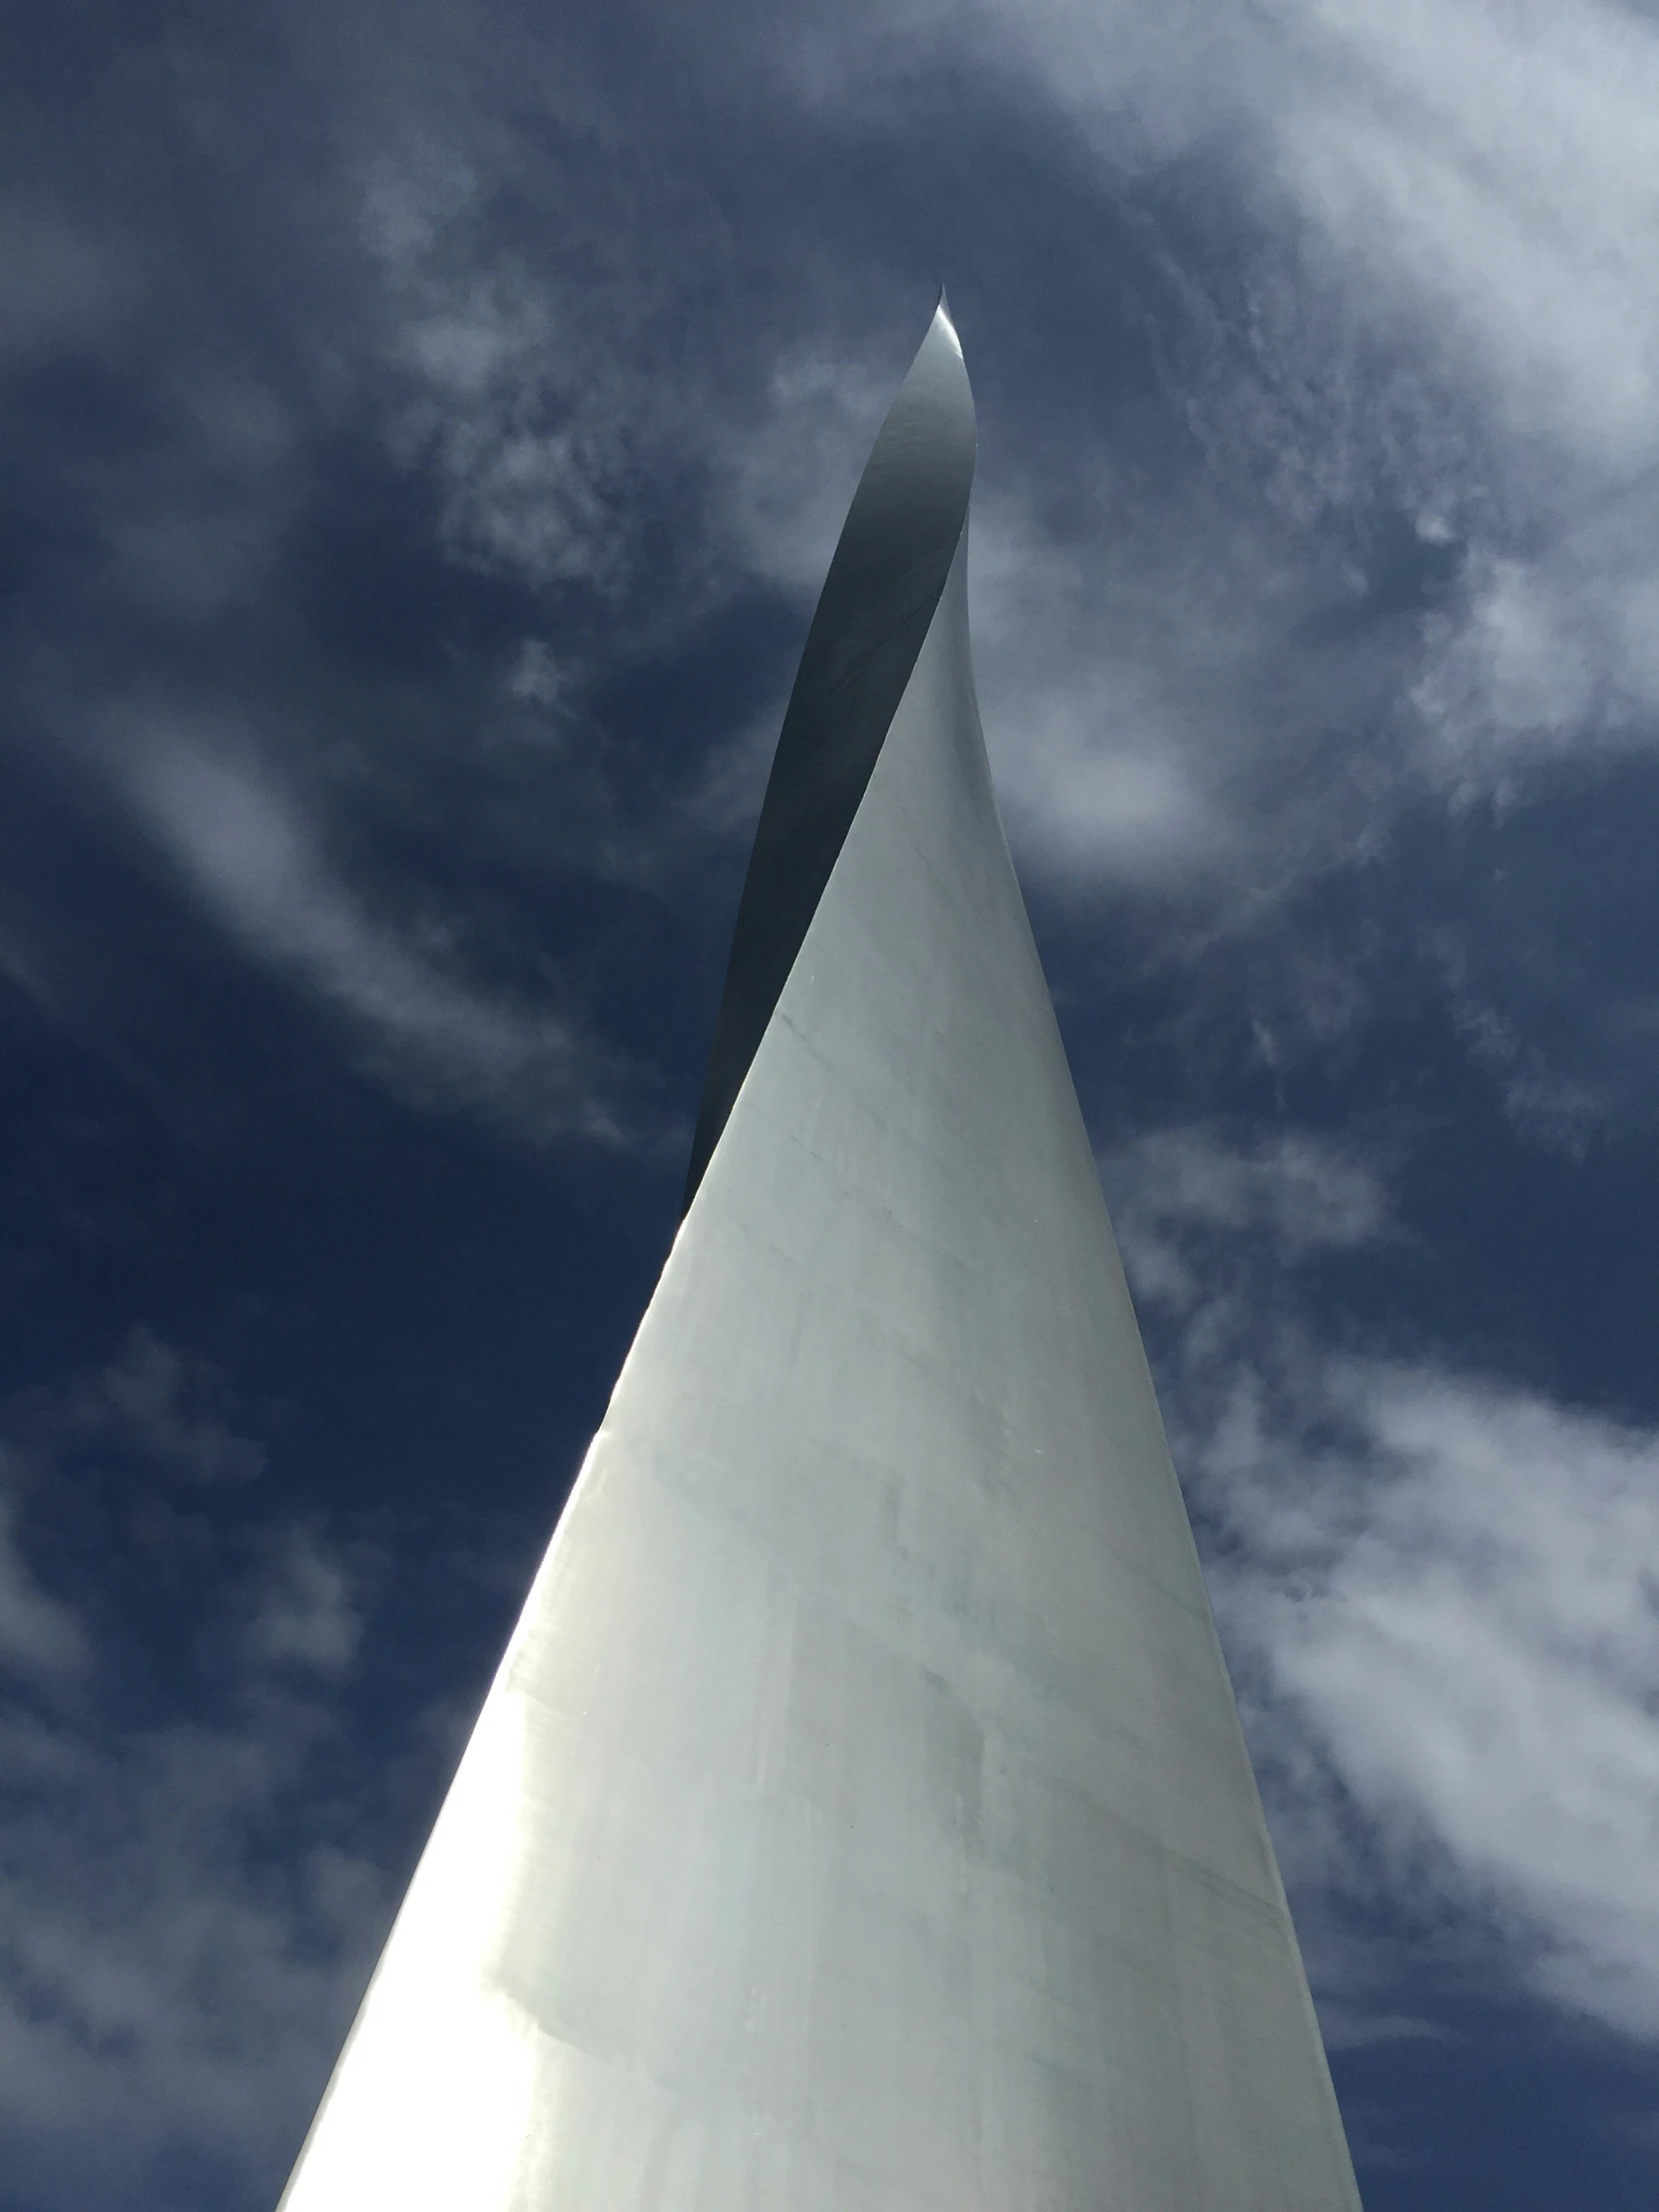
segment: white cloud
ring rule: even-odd
[[[1259,19],[1250,8],[1215,0],[1174,0],[1156,9],[1134,0],[1039,0],[1015,7],[1002,0],[884,0],[850,18],[843,9],[830,18],[834,29],[793,30],[781,65],[806,103],[890,115],[926,64],[945,56],[956,66],[975,65],[995,75],[1036,74],[1061,109],[1093,127],[1118,162],[1149,165],[1184,151],[1238,106],[1263,68]]]
[[[141,1325],[131,1332],[118,1358],[82,1384],[48,1397],[39,1410],[48,1434],[75,1440],[114,1441],[137,1452],[153,1467],[199,1484],[244,1483],[261,1474],[266,1456],[258,1442],[234,1431],[216,1408],[220,1381],[208,1364],[181,1354]]]
[[[1178,578],[1143,541],[1131,561],[1108,536],[1060,544],[998,486],[984,486],[975,501],[969,567],[976,675],[1000,794],[1017,837],[1051,867],[1129,882],[1155,882],[1237,860],[1240,838],[1218,802],[1243,731],[1218,730],[1209,678],[1220,666],[1235,677],[1252,644],[1240,634],[1248,619],[1221,579],[1203,613],[1193,604],[1205,589],[1190,573]],[[1098,508],[1109,533],[1112,489],[1102,485]]]
[[[433,154],[419,167],[380,168],[365,192],[361,221],[363,241],[380,264],[392,325],[388,349],[401,394],[386,425],[390,448],[406,466],[426,458],[439,484],[441,534],[451,557],[546,583],[578,582],[613,593],[625,583],[634,517],[621,486],[632,456],[631,411],[614,359],[599,357],[591,317],[578,338],[570,332],[554,278],[501,253],[481,263],[476,233],[478,183],[464,163]]]
[[[1032,73],[1110,161],[1125,165],[1189,150],[1230,122],[1252,127],[1270,180],[1325,239],[1371,316],[1390,307],[1409,316],[1428,351],[1449,346],[1516,433],[1549,437],[1593,466],[1623,470],[1659,445],[1659,168],[1652,159],[1652,116],[1659,108],[1659,27],[1603,0],[1277,0],[1265,6],[1096,9],[1069,0],[1041,0],[1017,10],[985,4],[968,17],[982,46]],[[916,10],[905,17],[912,39],[955,39],[962,19],[955,10]]]
[[[0,1705],[0,1748],[9,1796],[4,1870],[0,1870],[0,2130],[7,2139],[9,2179],[42,2205],[126,2200],[181,2153],[223,2163],[258,2194],[274,2193],[365,1970],[387,1904],[381,1872],[365,1859],[318,1840],[281,1865],[276,1840],[314,1787],[308,1763],[326,1739],[322,1709],[268,1690],[245,1727],[177,1725],[104,1737],[95,1725],[47,1724]]]
[[[31,1569],[15,1536],[15,1511],[12,1499],[0,1490],[0,1664],[45,1683],[78,1676],[88,1664],[89,1646],[74,1613],[45,1590]],[[6,1471],[0,1458],[0,1476]]]
[[[113,322],[131,305],[139,288],[129,254],[118,253],[109,241],[87,234],[54,208],[9,200],[0,203],[0,363],[7,366],[106,341]]]
[[[1624,470],[1652,456],[1659,441],[1659,168],[1652,159],[1652,117],[1659,108],[1659,38],[1653,27],[1597,0],[1290,0],[1274,12],[1299,59],[1270,115],[1281,172],[1300,203],[1371,276],[1390,282],[1409,311],[1430,320],[1435,337],[1458,344],[1515,431],[1548,437],[1593,466]]]
[[[833,355],[795,343],[782,347],[767,379],[766,414],[743,422],[720,457],[724,531],[738,560],[753,573],[798,592],[808,607],[817,599],[864,462],[895,391],[893,364]]]
[[[523,640],[506,678],[506,688],[511,697],[526,709],[545,712],[556,708],[566,687],[565,674],[545,640],[528,636]]]
[[[1186,1310],[1214,1286],[1218,1239],[1243,1244],[1252,1257],[1269,1251],[1277,1265],[1293,1264],[1315,1253],[1373,1245],[1397,1235],[1385,1184],[1379,1166],[1347,1146],[1304,1132],[1289,1132],[1241,1149],[1215,1128],[1199,1125],[1151,1130],[1100,1158],[1099,1169],[1126,1266],[1139,1296]]]
[[[1653,744],[1659,735],[1659,471],[1648,470],[1626,492],[1560,535],[1546,553],[1529,559],[1487,556],[1475,563],[1463,606],[1429,626],[1428,651],[1413,693],[1425,736],[1423,763],[1441,784],[1457,790],[1500,783],[1538,762]]]
[[[189,1596],[167,1582],[197,1679],[161,1720],[141,1720],[154,1648],[102,1598],[84,1613],[46,1594],[0,1493],[0,1789],[6,1808],[0,1867],[0,2118],[9,2194],[42,2206],[162,2201],[178,2162],[227,2176],[236,2201],[273,2199],[384,1927],[390,1900],[384,1873],[355,1838],[386,1812],[388,1764],[384,1755],[339,1777],[348,1681],[363,1624],[359,1592],[366,1552],[352,1563],[319,1522],[212,1520],[201,1497],[189,1516]],[[116,1487],[122,1509],[110,1545],[150,1579],[179,1569],[154,1516],[168,1511],[146,1436],[158,1397],[171,1410],[178,1392],[143,1382],[138,1417],[99,1432],[103,1450],[131,1450]],[[70,1416],[90,1393],[79,1382],[52,1392],[44,1428],[37,1401],[20,1401],[38,1492],[78,1479],[73,1457],[53,1458],[47,1445],[86,1440]]]
[[[352,1574],[336,1550],[321,1539],[314,1527],[297,1524],[282,1531],[275,1546],[243,1638],[250,1657],[263,1666],[296,1666],[324,1676],[343,1673],[355,1655],[362,1627]]]
[[[162,621],[192,625],[210,621],[234,605],[248,606],[272,585],[272,572],[287,533],[302,510],[301,423],[257,365],[164,354],[153,364],[158,436],[131,456],[127,468],[89,473],[113,572],[130,606]]]
[[[1440,1902],[1546,1995],[1646,2038],[1659,2038],[1659,1437],[1505,1383],[1380,1362],[1324,1361],[1301,1410],[1337,1441],[1312,1443],[1313,1424],[1285,1429],[1242,1374],[1202,1455],[1201,1494],[1239,1546],[1219,1570],[1220,1601],[1232,1633],[1268,1674],[1276,1699],[1258,1718],[1271,1757],[1284,1756],[1283,1736],[1304,1734],[1365,1815],[1371,1861],[1397,1907],[1416,1917]],[[1360,1871],[1338,1849],[1317,1873],[1352,1896]],[[1281,1802],[1281,1821],[1293,1831],[1320,1808]]]
[[[245,763],[199,744],[152,733],[135,737],[119,772],[136,808],[213,910],[261,956],[294,973],[352,1020],[370,1060],[416,1091],[484,1107],[544,1135],[572,1133],[616,1141],[621,1131],[600,1090],[608,1070],[604,1055],[552,1016],[527,1014],[474,992],[375,919],[330,871],[303,816],[267,780]]]
[[[1324,1987],[1346,2039],[1398,2030],[1401,1992],[1420,2005],[1434,1973],[1419,1943],[1390,1962],[1387,1936],[1356,1940],[1345,1915],[1384,1905],[1395,1929],[1428,1930],[1465,1978],[1519,1977],[1548,1998],[1646,2039],[1659,2041],[1659,1432],[1441,1363],[1337,1353],[1321,1341],[1297,1284],[1299,1264],[1331,1250],[1382,1252],[1398,1239],[1383,1174],[1356,1152],[1299,1134],[1234,1148],[1212,1129],[1153,1131],[1101,1163],[1137,1296],[1179,1323],[1162,1392],[1287,1870]]]

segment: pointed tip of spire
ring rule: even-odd
[[[764,801],[695,1133],[684,1204],[689,1211],[840,848],[951,573],[960,546],[973,477],[977,436],[972,394],[961,346],[943,292],[882,426],[852,500],[810,631]]]
[[[905,421],[904,443],[914,463],[910,442],[919,436],[925,446],[936,454],[957,441],[965,443],[969,461],[962,487],[963,506],[972,471],[971,454],[976,441],[973,398],[961,342],[942,287],[929,323],[913,356],[902,386],[870,460],[879,467],[877,458],[891,428]]]
[[[932,323],[941,330],[959,358],[963,357],[963,348],[949,309],[946,293],[941,285]]]

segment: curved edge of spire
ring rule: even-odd
[[[779,739],[743,891],[696,1129],[682,1212],[689,1210],[851,825],[946,584],[965,522],[976,454],[976,422],[961,344],[941,290],[932,320],[879,432],[854,494],[817,606]]]

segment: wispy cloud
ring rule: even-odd
[[[1205,1261],[1213,1269],[1218,1241],[1256,1257],[1270,1252],[1276,1264],[1294,1264],[1315,1253],[1373,1245],[1397,1234],[1384,1177],[1378,1163],[1333,1140],[1304,1132],[1276,1135],[1242,1146],[1212,1127],[1188,1126],[1149,1131],[1101,1158],[1099,1166],[1124,1260],[1139,1293],[1186,1308],[1203,1294]]]
[[[1659,2036],[1659,1886],[1651,1848],[1659,1796],[1659,1437],[1508,1383],[1389,1363],[1325,1361],[1309,1412],[1341,1442],[1316,1443],[1313,1422],[1286,1430],[1241,1377],[1204,1456],[1203,1495],[1243,1547],[1243,1561],[1222,1566],[1223,1604],[1234,1632],[1262,1657],[1281,1702],[1265,1723],[1271,1753],[1275,1731],[1306,1732],[1368,1824],[1367,1860],[1397,1907],[1418,1916],[1436,1894],[1518,1973],[1553,1998],[1644,2037]],[[1340,1892],[1364,1894],[1365,1874],[1339,1852],[1320,1872]]]
[[[122,1356],[98,1377],[73,1376],[8,1407],[18,1446],[0,1445],[0,2129],[8,2143],[4,2193],[37,2204],[158,2202],[181,2157],[233,2197],[270,2190],[294,2142],[386,1915],[385,1883],[357,1825],[379,1800],[383,1774],[319,1821],[317,1788],[339,1754],[372,1547],[343,1544],[323,1520],[225,1481],[227,1459],[259,1448],[187,1409],[212,1384],[209,1365],[136,1330]],[[64,1516],[105,1525],[104,1576],[75,1601],[47,1591],[40,1554],[62,1558]],[[174,1602],[187,1690],[155,1706],[147,1633],[158,1577]],[[297,1814],[306,1841],[290,1860],[278,1841]],[[194,1484],[186,1520],[173,1507],[182,1475]],[[122,1609],[136,1569],[141,1590],[136,1620]]]
[[[1595,503],[1588,517],[1561,526],[1544,553],[1526,556],[1486,554],[1473,561],[1458,602],[1428,625],[1424,661],[1410,695],[1424,730],[1423,764],[1437,783],[1457,794],[1493,786],[1511,789],[1531,769],[1651,746],[1659,704],[1659,471],[1647,469],[1620,493]]]
[[[632,458],[628,401],[615,373],[598,380],[595,360],[571,334],[556,278],[547,267],[535,273],[509,251],[483,255],[478,182],[462,159],[431,152],[420,165],[379,165],[364,194],[361,235],[381,268],[391,321],[390,356],[400,393],[385,430],[392,450],[405,467],[428,463],[440,487],[441,533],[452,557],[546,584],[571,581],[611,595],[624,585],[635,522],[623,489]]]
[[[7,365],[51,356],[101,340],[120,311],[131,302],[135,289],[133,271],[109,245],[72,223],[60,209],[23,200],[0,200],[0,362]]]
[[[259,1585],[255,1608],[242,1638],[249,1657],[259,1665],[299,1667],[321,1676],[339,1675],[349,1667],[361,1636],[362,1622],[353,1576],[337,1548],[328,1543],[313,1523],[294,1522],[277,1532]]]
[[[1659,177],[1651,158],[1651,119],[1659,91],[1659,28],[1603,0],[1513,6],[1485,0],[1381,7],[1361,0],[1294,0],[1274,11],[1297,61],[1269,110],[1281,176],[1353,265],[1389,281],[1406,311],[1432,321],[1438,342],[1456,349],[1521,435],[1542,435],[1593,467],[1624,471],[1652,457],[1659,434]]]
[[[272,2187],[316,2091],[319,2058],[341,2031],[385,1911],[383,1875],[367,1857],[316,1833],[292,1865],[276,1866],[271,1848],[281,1823],[311,1797],[314,1762],[328,1750],[326,1707],[293,1688],[285,1650],[249,1654],[239,1681],[258,1701],[241,1724],[175,1725],[110,1734],[91,1713],[71,1722],[0,1704],[0,1755],[5,1767],[7,1853],[0,1891],[0,2118],[8,2143],[8,2186],[42,2203],[141,2201],[179,2153],[242,2190]]]
[[[976,668],[990,746],[1005,807],[1022,851],[1060,876],[1133,887],[1190,882],[1235,869],[1254,827],[1225,801],[1245,736],[1245,718],[1217,714],[1216,689],[1237,689],[1258,645],[1249,600],[1229,595],[1225,574],[1197,578],[1171,544],[1154,548],[1137,529],[1131,550],[1115,538],[1113,486],[1100,484],[1094,533],[1059,538],[995,482],[982,489],[970,528],[970,579]]]
[[[1488,0],[1390,7],[1313,0],[1275,10],[1289,63],[1259,109],[1278,180],[1322,239],[1356,315],[1379,327],[1395,317],[1422,367],[1460,387],[1477,443],[1433,480],[1425,424],[1416,427],[1417,456],[1374,442],[1373,463],[1394,471],[1430,517],[1449,514],[1471,531],[1467,578],[1453,610],[1429,625],[1427,664],[1413,696],[1427,739],[1420,765],[1455,790],[1506,782],[1585,743],[1650,745],[1657,691],[1648,617],[1659,589],[1651,547],[1652,471],[1659,452],[1659,174],[1651,158],[1651,118],[1659,98],[1659,23],[1597,0],[1557,7],[1499,6]],[[1281,365],[1295,375],[1294,338]]]
[[[139,1454],[154,1470],[198,1484],[240,1484],[254,1480],[264,1469],[267,1454],[254,1438],[238,1432],[224,1416],[222,1380],[207,1362],[189,1358],[141,1325],[134,1328],[118,1356],[96,1375],[58,1390],[39,1392],[29,1404],[30,1432],[51,1444],[115,1443]]]
[[[608,1142],[622,1141],[623,1127],[607,1096],[617,1071],[613,1057],[551,1015],[525,1013],[472,990],[370,914],[330,869],[304,816],[269,779],[228,753],[161,736],[136,746],[122,773],[135,804],[210,908],[260,956],[293,974],[352,1021],[368,1061],[420,1095],[483,1107],[545,1136],[576,1134]]]
[[[1383,1253],[1398,1236],[1381,1167],[1330,1141],[1297,1135],[1238,1148],[1210,1130],[1154,1131],[1102,1164],[1137,1293],[1152,1313],[1179,1316],[1163,1381],[1179,1461],[1205,1531],[1212,1587],[1236,1666],[1289,1877],[1316,1933],[1316,1956],[1350,2038],[1394,2012],[1411,1975],[1375,1933],[1380,1903],[1396,1929],[1456,1929],[1465,1977],[1514,1977],[1556,2002],[1644,2038],[1659,2037],[1659,1888],[1651,1848],[1659,1795],[1659,1433],[1457,1366],[1336,1351],[1298,1281],[1301,1263],[1337,1251]],[[1328,1914],[1359,1908],[1375,1932],[1363,1944],[1322,1940]]]
[[[70,1608],[53,1597],[41,1584],[24,1555],[16,1537],[14,1503],[6,1488],[0,1485],[0,1662],[46,1683],[80,1674],[88,1663],[89,1645],[79,1622]],[[8,1468],[0,1455],[0,1484],[4,1483]]]

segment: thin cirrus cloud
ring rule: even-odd
[[[0,2130],[6,2141],[5,2201],[131,2203],[180,2145],[236,2202],[290,2150],[314,2090],[315,2053],[341,2033],[388,1906],[383,1873],[362,1848],[363,1792],[343,1806],[326,1779],[337,1760],[378,1558],[374,1544],[342,1542],[320,1513],[296,1512],[262,1480],[266,1448],[224,1419],[227,1379],[201,1357],[142,1329],[103,1367],[7,1403],[0,1443],[0,1765],[6,1788],[5,1853],[0,1882]],[[133,1721],[150,1657],[123,1610],[137,1588],[141,1608],[164,1592],[213,1692],[190,1712]],[[65,1574],[64,1513],[81,1529],[111,1512],[121,1535],[73,1596],[47,1586],[42,1552]],[[272,1836],[298,1815],[307,1841],[289,1864],[272,1855]],[[319,1788],[341,1818],[315,1821]]]
[[[359,232],[379,275],[387,326],[383,345],[398,393],[383,426],[389,451],[405,470],[427,465],[437,483],[440,539],[451,558],[547,584],[576,582],[609,597],[624,589],[628,572],[626,511],[615,490],[627,458],[628,409],[619,402],[616,376],[596,378],[567,326],[571,319],[557,281],[508,252],[483,265],[476,256],[479,186],[463,160],[432,157],[399,171],[380,163],[363,193]]]
[[[1306,1132],[1274,1136],[1244,1147],[1203,1125],[1174,1125],[1141,1134],[1100,1159],[1101,1180],[1111,1197],[1118,1235],[1140,1270],[1155,1270],[1163,1298],[1188,1279],[1174,1268],[1182,1244],[1195,1234],[1246,1237],[1292,1262],[1318,1252],[1358,1248],[1396,1238],[1398,1234],[1382,1166],[1349,1147]]]
[[[219,1671],[233,1709],[214,1719],[134,1730],[119,1723],[120,1645],[100,1649],[73,1613],[54,1631],[69,1651],[41,1655],[80,1678],[102,1663],[71,1717],[0,1703],[0,1747],[12,1796],[0,1906],[0,2125],[8,2141],[8,2184],[40,2202],[129,2201],[136,2181],[185,2142],[197,2164],[229,2177],[230,2202],[283,2159],[314,2089],[315,2052],[340,2034],[386,1912],[383,1874],[362,1852],[317,1832],[291,1867],[271,1865],[270,1836],[316,1788],[336,1733],[338,1684],[355,1638],[350,1614],[318,1587],[335,1567],[312,1536],[302,1592],[281,1541],[274,1588],[255,1590],[253,1623]]]
[[[1465,0],[1450,8],[1408,3],[1387,9],[1320,0],[1278,14],[1305,67],[1290,78],[1275,132],[1280,174],[1341,250],[1393,282],[1405,307],[1430,314],[1521,431],[1541,432],[1589,464],[1621,470],[1655,448],[1655,376],[1659,371],[1659,181],[1651,157],[1651,121],[1659,91],[1659,38],[1650,22],[1594,0],[1550,7]]]
[[[1659,1553],[1659,1434],[1556,1403],[1521,1386],[1431,1367],[1321,1361],[1312,1413],[1345,1438],[1325,1445],[1255,1408],[1244,1376],[1201,1460],[1203,1489],[1244,1550],[1217,1573],[1224,1616],[1274,1687],[1272,1718],[1262,1720],[1271,1765],[1304,1738],[1366,1817],[1373,1877],[1398,1910],[1418,1917],[1436,1897],[1482,1945],[1551,2000],[1648,2040],[1659,2034],[1659,1893],[1650,1841],[1659,1812],[1659,1747],[1650,1718],[1659,1683],[1654,1562]],[[1353,1864],[1334,1854],[1317,1874],[1339,1896],[1364,1889]],[[1294,1830],[1307,1804],[1280,1810]]]
[[[975,10],[976,40],[1038,85],[1118,176],[1212,146],[1224,146],[1258,237],[1244,252],[1242,326],[1182,276],[1217,373],[1192,378],[1181,400],[1216,462],[1265,494],[1296,528],[1383,496],[1410,515],[1426,545],[1449,538],[1467,560],[1454,602],[1429,625],[1419,669],[1401,668],[1395,743],[1412,776],[1462,798],[1561,759],[1590,731],[1615,747],[1651,745],[1656,689],[1648,619],[1658,584],[1649,531],[1626,508],[1659,457],[1659,176],[1650,154],[1659,99],[1659,28],[1648,17],[1591,0],[1514,9],[1483,0],[1383,8],[1354,0],[1284,0],[1265,10],[1119,10],[1112,37],[1091,11],[1058,2],[1025,10]],[[956,19],[915,8],[901,17],[907,47],[923,53],[956,34]],[[820,97],[860,98],[863,81],[853,65],[820,75]]]
[[[1544,552],[1527,559],[1487,554],[1475,565],[1461,619],[1434,621],[1412,696],[1428,738],[1424,762],[1437,780],[1459,790],[1592,752],[1606,754],[1651,745],[1659,701],[1659,464],[1561,530]]]
[[[320,1676],[343,1675],[357,1651],[363,1623],[350,1572],[336,1548],[323,1541],[314,1527],[298,1521],[283,1529],[272,1545],[272,1556],[254,1612],[246,1625],[244,1640],[248,1653],[259,1664],[302,1668]]]
[[[1153,1131],[1101,1161],[1132,1280],[1157,1332],[1168,1322],[1164,1392],[1183,1470],[1208,1531],[1211,1579],[1292,1883],[1311,1913],[1384,1907],[1399,1922],[1457,1927],[1466,1950],[1561,2006],[1647,2040],[1659,2034],[1659,1895],[1650,1841],[1659,1812],[1659,1746],[1651,1716],[1659,1691],[1659,1431],[1556,1401],[1525,1383],[1430,1361],[1332,1353],[1317,1338],[1299,1270],[1312,1259],[1402,1248],[1383,1164],[1349,1145],[1309,1136],[1241,1144],[1210,1127]],[[1379,1945],[1326,1956],[1323,1993],[1361,2018],[1389,2006],[1377,1982]]]
[[[982,492],[972,525],[970,583],[976,669],[991,756],[1012,830],[1037,863],[1065,879],[1148,887],[1225,877],[1235,871],[1252,841],[1236,811],[1229,820],[1224,791],[1247,740],[1242,718],[1218,713],[1215,695],[1251,653],[1251,609],[1219,591],[1207,595],[1189,576],[1176,585],[1168,561],[1136,534],[1142,571],[1111,541],[1112,499],[1102,497],[1105,536],[1081,546],[1060,544],[994,479]]]
[[[75,1615],[42,1586],[14,1533],[15,1509],[12,1499],[0,1487],[0,1662],[36,1681],[53,1682],[81,1675],[89,1662],[89,1644]],[[0,1455],[0,1482],[7,1475],[4,1460]]]
[[[1648,19],[1597,0],[1514,7],[1484,0],[1380,7],[1371,0],[1277,0],[1266,8],[1178,9],[1154,22],[1145,10],[1119,9],[1126,37],[1103,37],[1096,12],[1053,0],[1026,10],[981,9],[982,37],[1029,70],[1114,162],[1133,148],[1135,122],[1153,155],[1189,148],[1231,127],[1244,130],[1257,189],[1282,193],[1367,290],[1372,314],[1392,307],[1412,320],[1415,341],[1449,351],[1523,432],[1541,433],[1592,464],[1620,468],[1654,448],[1659,187],[1651,157],[1651,119],[1659,92],[1659,33]]]
[[[292,974],[352,1023],[367,1061],[421,1094],[501,1111],[532,1135],[578,1135],[607,1142],[622,1142],[623,1128],[605,1088],[611,1070],[604,1054],[549,1014],[523,1014],[466,987],[377,921],[331,871],[299,811],[252,768],[182,739],[160,738],[138,748],[123,778],[132,803],[196,891],[230,929],[263,959]]]

